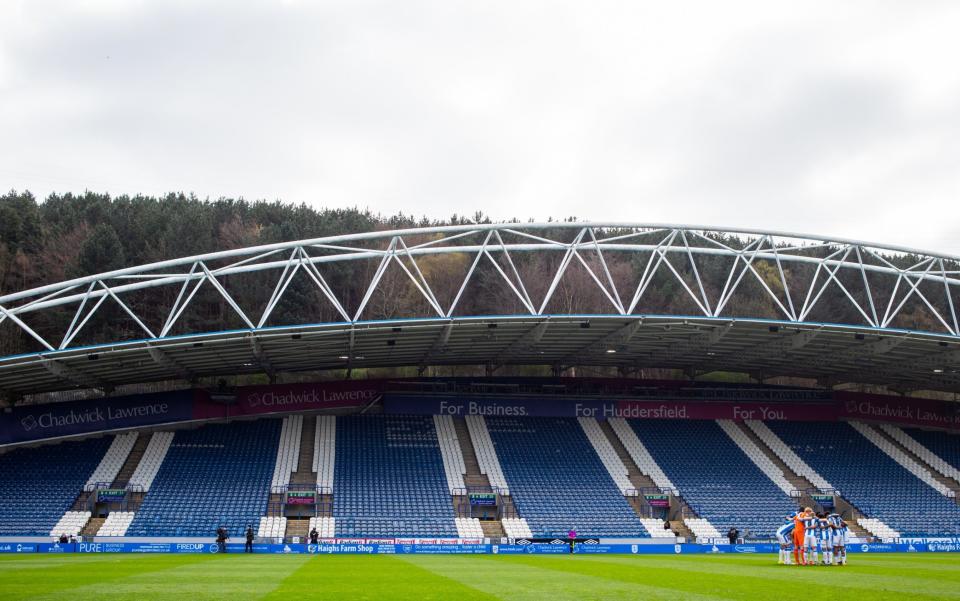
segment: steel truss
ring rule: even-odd
[[[535,319],[531,329],[490,362],[504,364],[542,340],[551,317],[564,317],[548,309],[573,265],[588,276],[586,280],[604,298],[605,308],[596,315],[611,318],[642,318],[644,300],[667,279],[678,292],[677,306],[695,307],[693,312],[677,310],[676,315],[704,321],[751,319],[730,309],[746,288],[776,309],[776,315],[755,316],[754,320],[796,326],[806,336],[771,349],[751,349],[749,355],[758,357],[771,350],[795,350],[805,346],[830,319],[813,318],[827,298],[844,298],[855,317],[837,325],[882,335],[911,333],[936,336],[940,343],[960,340],[956,303],[960,300],[960,257],[874,243],[792,233],[670,224],[614,223],[505,223],[450,226],[352,234],[231,250],[131,267],[0,296],[0,325],[8,321],[39,345],[37,356],[45,359],[47,368],[75,382],[85,378],[55,366],[58,354],[81,346],[76,339],[108,302],[134,322],[154,361],[183,378],[193,377],[192,370],[163,353],[163,343],[191,333],[176,330],[201,287],[212,288],[253,336],[249,344],[257,364],[271,374],[276,370],[256,335],[284,325],[270,321],[295,277],[306,277],[339,318],[335,325],[350,329],[371,320],[370,303],[391,267],[399,268],[428,309],[427,319],[447,320],[420,360],[428,362],[445,349],[457,311],[481,267],[498,275],[498,292],[515,299],[524,315]],[[358,304],[351,307],[323,274],[331,265],[372,260],[377,266]],[[453,254],[467,257],[469,266],[450,299],[441,299],[422,265],[425,258]],[[133,293],[158,289],[176,290],[176,298],[161,323],[152,326],[129,299]],[[253,312],[243,300],[243,289],[229,291],[223,279],[249,273],[269,283],[272,291],[266,304]],[[662,350],[663,357],[672,360],[720,342],[727,329],[707,329]],[[517,266],[531,253],[550,254],[552,272],[536,274],[546,285],[543,294],[533,294],[529,274]],[[50,312],[70,313],[64,329],[54,335],[30,327],[31,318]],[[587,350],[629,342],[640,327],[629,322],[606,339],[592,341]],[[611,255],[631,257],[635,276],[629,286],[609,268]],[[927,315],[924,326],[911,328],[896,325],[905,313]],[[726,261],[723,271],[704,272],[704,261]],[[575,363],[578,355],[563,357],[564,362]],[[889,344],[874,349],[879,355]],[[348,348],[346,362],[354,360]],[[804,269],[807,278],[796,277]]]

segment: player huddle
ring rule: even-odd
[[[777,529],[777,536],[780,546],[779,563],[787,565],[846,565],[847,525],[837,513],[816,515],[810,507],[785,519],[786,523]]]

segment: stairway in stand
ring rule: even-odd
[[[292,537],[300,537],[300,541],[302,542],[306,541],[309,533],[309,517],[302,517],[300,518],[288,518],[286,522],[285,540],[291,540]]]
[[[89,520],[80,533],[81,537],[85,540],[96,535],[99,531],[106,519],[106,518],[93,517]]]
[[[111,485],[112,488],[122,488],[126,486],[140,462],[152,437],[152,433],[146,432],[141,432],[125,461]]]
[[[813,507],[817,505],[807,491],[816,488],[809,480],[793,471],[752,429],[742,422],[733,422],[733,424],[743,432],[773,463],[784,475],[786,479],[801,495],[797,500],[799,505]]]
[[[870,427],[877,432],[884,438],[905,454],[927,470],[932,476],[936,480],[948,488],[954,491],[958,503],[960,503],[960,483],[952,478],[943,475],[918,455],[897,440],[881,427],[871,425]]]
[[[464,478],[464,482],[468,488],[491,490],[491,486],[488,477],[480,472],[479,465],[466,422],[463,418],[454,418],[453,420],[456,433],[463,457],[466,471]]]
[[[650,477],[643,474],[607,420],[598,420],[601,429],[627,470],[629,480],[638,491],[645,489],[660,489]],[[646,518],[651,516],[653,510],[642,496],[626,498],[638,516]]]
[[[71,511],[87,511],[88,507],[87,506],[93,493],[92,491],[82,491],[78,496],[71,507]]]
[[[291,474],[290,483],[292,488],[308,489],[317,485],[317,473],[313,471],[314,448],[317,422],[317,415],[304,415],[303,420],[298,458],[297,470]],[[300,537],[301,541],[305,540],[309,532],[309,516],[300,516],[292,517],[288,516],[285,536],[289,539],[291,537]],[[268,516],[282,516],[284,512],[283,501],[283,494],[271,494],[268,507]],[[332,494],[318,495],[317,516],[331,515],[332,501]]]
[[[684,537],[688,541],[695,541],[696,537],[686,524],[681,520],[672,520],[669,522],[672,531],[676,533],[679,536]]]
[[[817,504],[807,491],[816,488],[808,479],[796,473],[747,425],[742,422],[733,422],[783,473],[785,477],[802,495],[796,500],[801,507],[810,507],[817,508]],[[837,509],[838,513],[843,513],[839,505],[844,502],[838,495],[834,498],[838,504]]]
[[[454,418],[453,422],[461,452],[463,456],[465,470],[464,483],[470,490],[476,492],[493,491],[488,477],[480,471],[479,464],[470,434],[464,418]],[[501,523],[497,517],[501,512],[512,511],[515,516],[515,510],[508,496],[498,497],[503,507],[492,507],[488,519],[480,518],[480,524],[485,537],[492,538],[500,538],[506,536]],[[452,498],[455,510],[459,514],[459,510],[463,508],[470,510],[469,497],[457,495]]]
[[[485,538],[502,538],[506,536],[501,523],[499,520],[481,520],[480,524]]]
[[[637,490],[648,489],[660,490],[656,483],[648,476],[642,472],[620,439],[607,420],[598,420],[600,428],[627,469],[629,480]],[[682,498],[671,494],[668,516],[672,531],[688,540],[692,540],[696,538],[683,520],[683,516],[696,516],[695,512],[690,508]],[[655,509],[649,505],[643,495],[636,497],[628,497],[628,502],[639,517],[647,518],[655,514]]]
[[[317,473],[312,471],[315,436],[317,421],[317,417],[313,415],[306,415],[303,420],[300,442],[300,446],[297,471],[291,474],[290,484],[307,485],[316,485],[317,479]]]

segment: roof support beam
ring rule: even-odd
[[[195,375],[176,361],[169,357],[165,352],[158,348],[150,346],[148,352],[153,361],[159,365],[178,375],[181,379],[186,380],[191,382],[196,380]]]
[[[731,359],[743,369],[751,372],[764,371],[763,366],[782,360],[790,353],[806,346],[819,335],[821,329],[810,329],[788,334],[782,334],[773,340],[739,349],[715,358],[718,365],[727,365]]]
[[[931,354],[909,361],[886,362],[880,365],[872,365],[835,374],[830,374],[823,378],[824,383],[835,384],[854,381],[861,377],[892,377],[896,374],[909,374],[916,371],[929,370],[932,378],[938,373],[944,373],[952,367],[960,366],[960,348]],[[866,352],[872,356],[883,354],[905,341],[903,337],[887,338],[868,343],[872,349]],[[851,354],[854,349],[850,349],[840,354]],[[868,345],[861,345],[861,349]],[[938,369],[942,372],[933,372]]]
[[[513,342],[499,352],[488,362],[496,368],[507,364],[511,358],[519,352],[536,347],[540,342],[550,324],[549,319],[540,323],[529,329]]]
[[[251,349],[255,358],[272,382],[276,379],[276,370],[266,353],[258,337],[252,335],[250,338]]]
[[[724,325],[716,327],[710,330],[696,333],[691,335],[687,341],[671,346],[663,352],[657,352],[655,358],[657,361],[668,362],[676,358],[691,355],[698,354],[709,349],[718,343],[730,332],[734,325],[733,321]]]
[[[626,345],[640,329],[643,324],[643,318],[637,318],[622,327],[562,358],[559,363],[563,365],[571,365],[577,363],[586,356],[593,354],[601,350],[605,352],[612,346]]]
[[[45,369],[55,376],[61,379],[69,382],[75,386],[102,390],[106,394],[113,390],[114,387],[110,384],[99,379],[88,375],[77,370],[57,360],[46,358],[42,358],[42,364]]]
[[[421,358],[418,364],[419,369],[427,367],[430,361],[436,354],[445,352],[452,332],[453,325],[453,321],[449,320],[443,327],[430,348]]]

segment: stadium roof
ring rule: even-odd
[[[510,224],[453,226],[355,234],[247,248],[165,261],[67,281],[0,297],[0,320],[37,349],[0,359],[0,392],[22,394],[76,388],[111,388],[123,384],[237,374],[390,366],[483,365],[616,366],[625,371],[650,367],[679,368],[691,373],[738,371],[765,378],[783,375],[814,378],[826,385],[850,382],[886,384],[896,388],[960,391],[960,340],[956,308],[960,298],[960,258],[913,249],[791,233],[664,224],[598,223]],[[275,323],[275,313],[299,272],[336,319],[317,323]],[[221,331],[177,331],[202,285],[229,309],[235,328],[225,319]],[[379,316],[369,303],[376,295],[398,295],[397,289],[383,290],[392,269],[417,296],[423,310],[409,315]],[[89,334],[94,314],[108,304],[138,329],[125,339],[81,345],[81,331]],[[374,269],[346,271],[348,281],[368,273],[352,303],[336,287],[330,267],[352,268],[367,261]],[[588,311],[561,310],[560,295],[595,298]],[[519,307],[521,314],[464,314],[468,298],[472,307]],[[147,317],[152,298],[176,297],[153,324]],[[460,257],[464,271],[452,274],[448,263],[427,265],[432,257]],[[233,281],[239,274],[259,281],[262,299],[245,299],[258,285]],[[659,293],[660,311],[645,311],[645,301]],[[443,294],[441,280],[456,283]],[[45,331],[29,323],[47,323]]]

